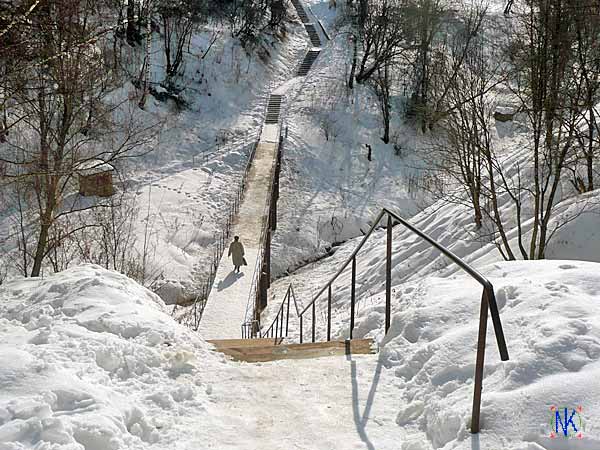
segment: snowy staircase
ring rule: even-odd
[[[309,38],[313,47],[321,47],[321,42],[318,34],[313,24],[307,23],[309,24],[305,24],[305,28],[309,36]]]
[[[355,339],[343,341],[333,341],[296,344],[284,344],[282,338],[274,339],[235,339],[213,340],[207,341],[215,346],[216,350],[230,356],[235,360],[249,362],[262,362],[286,359],[305,359],[337,355],[368,354],[377,353],[372,339]]]
[[[292,3],[296,10],[299,17],[304,24],[309,23],[310,23],[310,20],[303,7],[300,3],[299,0],[291,0]]]
[[[275,94],[271,94],[268,101],[266,115],[265,124],[276,124],[279,122],[279,118],[281,111],[282,96]]]
[[[293,5],[295,8],[300,19],[304,25],[307,32],[310,40],[313,47],[321,47],[321,42],[318,34],[313,24],[307,14],[304,8],[300,3],[299,0],[291,0]]]
[[[310,50],[306,55],[299,68],[296,76],[306,76],[317,58],[321,52],[318,50]]]

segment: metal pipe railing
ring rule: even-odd
[[[391,303],[392,247],[394,221],[402,225],[437,249],[479,283],[483,288],[481,301],[475,373],[475,377],[471,427],[471,433],[478,433],[480,429],[480,411],[485,351],[488,311],[491,315],[501,360],[506,361],[509,357],[493,287],[490,281],[459,257],[423,232],[396,214],[383,207],[374,223],[350,256],[336,273],[300,312],[294,297],[300,324],[299,337],[301,344],[304,339],[304,314],[311,308],[311,339],[314,343],[316,339],[316,302],[324,291],[327,290],[327,340],[331,340],[331,310],[332,288],[333,284],[351,262],[352,263],[351,300],[350,337],[352,338],[356,312],[355,304],[356,294],[356,267],[357,255],[384,217],[387,217],[386,230],[386,258],[385,269],[386,279],[385,288],[386,292],[385,301],[385,333],[389,330],[391,319]],[[288,317],[285,319],[289,321],[289,297],[287,293],[275,318],[279,321],[279,315],[283,313],[284,304],[287,298],[288,304]],[[293,292],[291,283],[287,292]]]

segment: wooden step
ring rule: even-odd
[[[305,24],[305,28],[309,36],[311,43],[314,47],[320,47],[321,45],[320,39],[313,24],[307,23],[309,24]]]
[[[274,338],[256,338],[254,339],[226,339],[212,340],[206,341],[213,344],[219,350],[222,348],[227,348],[231,347],[235,348],[244,347],[259,347],[272,346],[277,345],[282,343],[283,339],[281,338],[276,339]]]
[[[297,71],[297,76],[303,76],[307,75],[312,66],[314,62],[317,58],[321,51],[310,50],[305,56]]]
[[[214,340],[208,341],[215,346],[218,351],[230,356],[236,361],[255,362],[264,362],[285,359],[302,359],[322,357],[337,355],[362,354],[369,354],[376,353],[372,339],[356,339],[344,341],[336,341],[296,344],[286,344],[274,339],[232,339],[230,340]]]

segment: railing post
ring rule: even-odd
[[[281,306],[280,315],[281,313],[280,330],[279,337],[282,338],[283,338],[283,324],[284,320],[283,316],[284,312],[283,309],[283,305]]]
[[[316,310],[315,305],[316,307],[316,302],[313,302],[312,305],[312,340],[313,344],[315,341],[315,337],[316,321]]]
[[[259,299],[259,310],[256,312],[259,313],[261,312],[266,308],[267,304],[268,280],[268,274],[263,267],[261,270],[261,274],[258,281]]]
[[[300,339],[300,343],[303,343],[303,315],[300,315],[300,334],[299,332]]]
[[[273,337],[277,338],[278,337],[279,323],[279,312],[276,317],[275,330],[275,336]]]
[[[391,321],[391,273],[392,241],[392,217],[388,213],[387,228],[387,235],[386,258],[386,293],[385,316],[385,334],[389,330]]]
[[[351,307],[350,330],[350,339],[354,338],[353,337],[353,331],[355,324],[355,293],[356,271],[356,255],[352,260],[352,264],[351,287]]]
[[[327,316],[327,322],[328,320],[327,327],[327,341],[331,341],[331,312],[332,294],[331,283],[328,288],[328,304],[327,309],[328,307]]]
[[[265,238],[264,262],[264,270],[266,274],[266,287],[269,288],[270,286],[270,279],[271,271],[270,273],[271,250],[271,232],[267,231]],[[265,300],[265,307],[266,305],[266,298]]]
[[[484,289],[481,300],[479,326],[477,349],[474,383],[474,389],[472,413],[471,428],[471,434],[479,433],[480,429],[480,412],[482,388],[485,354],[486,339],[488,312],[488,294],[486,289]]]
[[[292,291],[288,290],[287,308],[286,321],[286,327],[285,336],[288,337],[289,329],[289,317],[291,296],[290,292]]]

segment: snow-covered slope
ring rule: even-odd
[[[324,255],[331,244],[341,242],[359,235],[368,228],[368,223],[379,211],[382,206],[392,207],[410,217],[418,211],[418,202],[423,195],[410,185],[422,163],[412,149],[417,145],[414,129],[398,120],[394,120],[392,141],[387,145],[382,142],[380,115],[377,99],[370,86],[357,84],[352,91],[346,88],[351,53],[347,30],[331,31],[332,40],[324,43],[321,54],[306,78],[297,79],[289,87],[287,95],[291,101],[286,116],[289,132],[284,147],[280,189],[278,228],[273,239],[272,273],[276,276],[292,271],[305,262]],[[329,28],[336,19],[335,9],[328,10],[325,2],[314,2],[311,6],[316,13],[329,13],[320,17]],[[372,148],[371,161],[368,161],[368,145]],[[403,149],[396,153],[394,142]]]
[[[164,448],[187,448],[173,445],[172,441],[181,441],[190,423],[200,419],[208,401],[201,366],[220,365],[220,360],[196,334],[174,322],[157,296],[126,277],[91,265],[77,267],[44,279],[29,279],[10,282],[0,288],[0,446],[3,450],[31,448],[41,449],[102,450]]]
[[[359,296],[355,337],[374,336],[382,342],[379,359],[385,368],[384,374],[395,374],[390,401],[395,403],[396,424],[403,429],[403,441],[396,447],[405,450],[456,449],[504,449],[517,450],[568,449],[600,449],[600,430],[593,424],[600,410],[600,264],[576,261],[497,262],[481,269],[494,284],[510,355],[508,363],[500,361],[491,322],[488,329],[482,412],[482,433],[477,437],[471,437],[469,430],[473,390],[473,379],[481,287],[467,276],[459,274],[444,278],[430,276],[417,281],[393,285],[391,329],[384,338],[384,293],[373,288],[373,295]],[[554,415],[551,406],[572,410],[581,406],[585,427],[582,440],[552,437]],[[333,303],[334,338],[347,338],[349,323],[348,292],[338,290]],[[314,269],[295,281],[300,292],[309,292],[308,285],[323,284],[325,274]],[[326,306],[324,301],[317,306],[318,338],[324,339]],[[358,280],[365,276],[372,283],[368,269],[359,270]],[[296,320],[290,322],[291,334],[296,336],[298,324]]]

